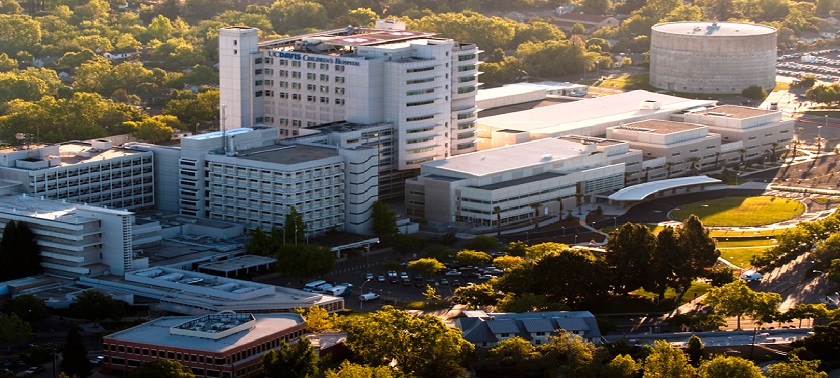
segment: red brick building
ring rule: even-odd
[[[103,360],[102,371],[107,374],[119,374],[132,369],[144,362],[165,359],[174,360],[191,369],[197,377],[224,378],[249,378],[263,375],[261,364],[262,356],[269,350],[277,348],[281,340],[289,342],[297,340],[305,331],[305,322],[299,314],[250,314],[225,311],[200,317],[164,317],[103,337]]]

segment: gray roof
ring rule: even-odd
[[[589,326],[586,323],[583,318],[557,318],[553,319],[557,322],[558,329],[562,329],[568,331],[586,331],[590,330]]]
[[[541,332],[551,332],[558,328],[554,326],[549,320],[545,319],[523,319],[522,323],[526,331],[530,333]]]
[[[519,328],[514,320],[488,320],[486,323],[487,325],[494,334],[511,333],[519,333]]]
[[[105,341],[120,341],[124,342],[154,345],[170,348],[181,348],[207,352],[224,352],[277,333],[303,323],[303,318],[297,314],[254,314],[255,324],[249,329],[238,332],[219,339],[213,339],[172,334],[170,329],[196,318],[185,316],[160,318],[104,337]]]
[[[527,340],[532,340],[531,333],[542,332],[548,332],[553,333],[558,330],[563,330],[573,332],[582,332],[582,338],[594,340],[600,338],[601,334],[594,315],[587,311],[556,311],[544,312],[487,314],[482,311],[470,311],[463,313],[467,316],[456,319],[456,326],[462,330],[462,336],[468,341],[475,344],[484,343],[494,343],[499,341],[497,335],[505,333],[515,335]]]

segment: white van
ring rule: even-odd
[[[380,297],[378,294],[371,292],[367,293],[366,293],[359,296],[359,300],[363,302],[371,301],[379,298]]]
[[[757,272],[754,270],[747,270],[739,277],[742,279],[748,282],[759,280],[762,278],[762,274]]]
[[[350,287],[339,285],[334,287],[333,287],[324,293],[334,296],[345,296],[349,295],[352,291]]]
[[[319,287],[324,285],[328,282],[324,280],[315,280],[317,281],[313,281],[306,284],[305,285],[303,289],[304,291],[313,292]]]

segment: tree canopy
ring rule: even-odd
[[[467,358],[473,352],[474,346],[463,339],[459,330],[448,327],[437,317],[430,315],[415,317],[407,312],[385,305],[381,310],[361,316],[342,318],[342,327],[347,333],[346,346],[364,363],[376,366],[391,364],[403,373],[424,376],[431,376],[438,372],[446,372],[454,374],[463,371]]]

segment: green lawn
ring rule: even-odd
[[[774,246],[778,244],[776,240],[772,238],[768,237],[754,238],[731,238],[726,237],[722,238],[717,238],[717,242],[718,248],[727,248],[750,247],[770,247]]]
[[[638,74],[636,75],[629,75],[606,79],[602,81],[599,87],[608,88],[614,88],[626,90],[634,90],[641,89],[650,91],[654,91],[658,90],[649,84],[649,74]]]
[[[803,213],[806,207],[799,201],[783,198],[763,196],[755,197],[731,197],[697,202],[683,205],[671,212],[670,217],[676,220],[685,220],[693,213],[700,218],[705,226],[716,227],[734,227],[757,226],[770,224],[791,219]]]
[[[643,312],[666,311],[674,308],[679,305],[689,302],[697,296],[702,295],[710,289],[711,285],[706,283],[695,281],[681,299],[679,303],[675,303],[676,293],[672,288],[665,291],[665,298],[660,301],[660,305],[657,306],[654,301],[655,293],[649,292],[642,289],[638,289],[630,294],[635,298],[621,305],[612,312]]]
[[[743,268],[747,268],[751,266],[750,262],[751,256],[762,252],[769,247],[756,247],[754,248],[718,248],[721,252],[721,257],[733,264]]]
[[[710,236],[711,236],[719,240],[724,237],[737,238],[744,238],[765,237],[767,236],[776,237],[784,233],[788,229],[776,229],[754,230],[732,230],[716,229],[710,231]]]

